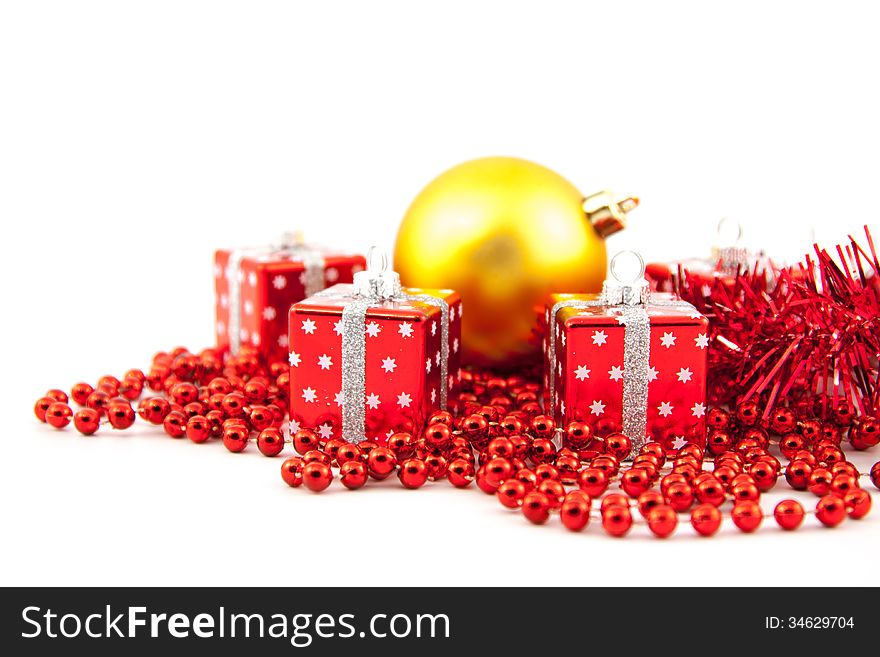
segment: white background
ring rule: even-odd
[[[651,259],[705,255],[719,217],[729,215],[744,224],[747,244],[763,246],[779,258],[798,258],[816,238],[829,247],[871,222],[880,238],[876,192],[880,172],[877,13],[868,2],[643,2],[177,2],[9,2],[0,6],[0,214],[3,235],[3,454],[0,460],[0,580],[4,584],[702,584],[880,583],[875,554],[880,532],[880,513],[832,532],[814,526],[786,535],[768,523],[759,536],[744,536],[727,526],[716,540],[695,539],[687,529],[666,542],[649,539],[642,529],[623,542],[607,538],[595,527],[573,536],[559,527],[534,528],[487,496],[438,484],[410,493],[391,483],[348,494],[337,484],[322,496],[286,488],[277,473],[281,460],[169,439],[157,429],[81,438],[71,428],[61,434],[37,423],[29,409],[44,390],[147,364],[152,353],[181,343],[197,349],[212,341],[211,253],[215,247],[265,243],[284,229],[303,228],[312,240],[358,249],[376,241],[390,248],[398,221],[417,191],[444,168],[473,157],[503,153],[533,159],[561,172],[585,192],[607,187],[643,198],[629,230],[609,240],[609,249],[636,247]],[[877,450],[856,460],[862,467],[879,458]]]

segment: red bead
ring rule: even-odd
[[[609,455],[602,455],[592,460],[591,467],[597,468],[603,470],[609,478],[617,474],[619,467],[619,463],[616,457]]]
[[[63,390],[57,389],[51,389],[46,392],[45,396],[57,402],[68,404],[69,400],[68,396]]]
[[[611,493],[602,498],[600,505],[600,510],[603,511],[612,506],[620,506],[629,507],[629,500],[626,495],[619,493]]]
[[[622,433],[615,432],[610,434],[605,437],[606,449],[608,453],[621,460],[627,457],[632,450],[632,443],[629,437]]]
[[[202,443],[208,440],[211,434],[211,426],[206,417],[199,415],[188,418],[186,426],[186,435],[193,443]]]
[[[880,489],[880,461],[879,461],[873,465],[870,471],[870,476],[872,483],[876,488]]]
[[[593,498],[598,498],[608,488],[608,478],[604,471],[593,467],[589,467],[579,472],[577,481],[579,488]]]
[[[180,438],[184,436],[188,418],[180,411],[170,411],[163,421],[163,427],[166,433],[173,438]]]
[[[546,415],[538,415],[533,418],[530,424],[532,432],[537,438],[548,439],[552,438],[555,434],[556,426],[554,420],[550,417]]]
[[[329,466],[332,465],[332,457],[324,451],[320,449],[307,451],[302,460],[307,463],[310,462],[320,462]]]
[[[261,431],[271,426],[274,421],[274,415],[266,406],[251,406],[249,415],[248,415],[251,426],[256,431]]]
[[[707,503],[715,506],[719,506],[725,501],[725,495],[722,485],[716,480],[706,480],[701,482],[694,489],[695,497],[702,503]]]
[[[673,508],[667,505],[660,504],[651,509],[646,517],[649,528],[657,537],[662,538],[667,537],[673,533],[677,525],[677,515]]]
[[[798,459],[790,462],[786,468],[785,473],[786,480],[791,487],[797,490],[805,490],[809,484],[813,469],[806,461]]]
[[[820,467],[812,471],[809,478],[809,482],[807,487],[810,492],[820,497],[829,493],[833,476],[830,470]]]
[[[222,440],[225,447],[231,452],[235,453],[243,451],[247,446],[249,436],[249,432],[245,426],[241,425],[230,425],[223,432]]]
[[[778,525],[783,529],[789,531],[797,529],[802,524],[804,517],[804,510],[801,504],[795,500],[787,499],[778,503],[774,509],[774,517]]]
[[[356,445],[349,443],[340,446],[336,453],[336,463],[340,466],[349,461],[363,461],[365,457],[360,451]]]
[[[427,470],[427,475],[429,480],[434,481],[442,479],[446,477],[448,468],[448,461],[444,456],[436,455],[429,455],[424,458],[424,460]]]
[[[437,424],[431,425],[426,428],[423,435],[427,446],[432,449],[441,451],[448,448],[452,440],[452,432],[447,424]]]
[[[169,402],[163,398],[155,397],[141,400],[138,406],[138,414],[144,420],[152,424],[157,425],[162,424],[165,418],[171,410]]]
[[[427,425],[428,426],[435,424],[444,424],[450,426],[454,426],[454,417],[449,411],[436,411],[428,418]]]
[[[741,426],[754,426],[760,419],[760,410],[757,404],[753,401],[749,401],[739,403],[736,408],[736,416],[738,421]]]
[[[849,432],[849,438],[853,447],[858,450],[864,450],[876,446],[880,441],[880,421],[876,417],[866,416],[856,420]]]
[[[694,501],[694,495],[692,487],[686,483],[675,483],[668,486],[663,496],[667,504],[677,512],[683,512],[689,509],[692,505]]]
[[[770,417],[770,427],[775,433],[781,435],[794,430],[797,422],[795,414],[791,408],[775,408]]]
[[[343,485],[350,490],[354,490],[362,487],[366,484],[368,476],[366,464],[362,461],[356,460],[348,460],[343,463],[340,468],[340,480]]]
[[[760,526],[763,516],[762,510],[756,502],[749,500],[736,502],[731,512],[731,516],[734,523],[741,531],[748,533],[755,531]]]
[[[273,427],[269,427],[262,430],[259,435],[257,441],[257,447],[262,454],[268,457],[272,457],[276,456],[282,452],[284,448],[284,442],[283,435],[279,429]]]
[[[564,445],[569,448],[576,451],[587,448],[592,439],[593,434],[592,427],[585,422],[577,421],[571,421],[566,427],[564,437]]]
[[[94,392],[94,388],[87,383],[82,382],[76,384],[72,387],[70,396],[74,401],[81,406],[85,406],[90,395]]]
[[[397,464],[397,460],[393,452],[387,448],[383,447],[376,447],[370,451],[366,462],[369,475],[376,480],[382,480],[388,477],[395,471]]]
[[[638,496],[650,487],[650,481],[645,470],[641,468],[633,468],[623,473],[621,480],[621,488],[629,495],[634,498]]]
[[[45,421],[56,429],[60,429],[68,425],[73,414],[71,408],[65,402],[53,401],[48,407],[45,413]]]
[[[664,505],[664,500],[662,494],[655,490],[647,490],[638,497],[637,503],[639,511],[643,517],[647,517],[648,512],[657,506]]]
[[[518,508],[521,504],[524,497],[528,491],[525,485],[520,481],[516,479],[510,479],[503,482],[496,490],[496,496],[503,506],[510,508]]]
[[[572,484],[576,482],[580,466],[580,462],[576,456],[560,455],[556,457],[555,466],[559,474],[559,481],[565,484]]]
[[[413,455],[414,450],[414,445],[413,436],[407,432],[399,432],[391,435],[386,442],[386,447],[394,453],[399,462]]]
[[[851,491],[858,488],[858,480],[850,474],[844,473],[833,475],[829,491],[841,497],[843,497]]]
[[[759,460],[752,464],[749,472],[753,478],[756,486],[761,492],[765,492],[773,488],[777,482],[778,472],[777,468],[767,461]]]
[[[581,496],[568,494],[560,507],[560,518],[563,525],[571,531],[581,531],[586,527],[590,519],[590,500]]]
[[[119,386],[118,390],[119,394],[129,400],[135,400],[141,395],[143,388],[143,382],[135,377],[125,377]]]
[[[110,423],[114,429],[124,430],[128,428],[134,423],[136,416],[135,412],[128,403],[116,402],[112,402],[107,409],[107,416]]]
[[[451,484],[459,488],[463,488],[469,486],[475,477],[474,465],[463,459],[457,458],[450,463],[446,475]]]
[[[100,421],[100,415],[95,409],[84,408],[76,412],[73,419],[75,427],[82,435],[91,435],[95,433],[99,427]]]
[[[428,472],[424,461],[417,458],[410,458],[402,462],[398,473],[398,477],[402,485],[408,489],[415,489],[424,485],[428,478]]]
[[[504,481],[512,477],[514,473],[514,468],[507,458],[496,457],[489,460],[485,465],[485,475],[487,483],[491,486],[496,488]]]
[[[807,442],[798,433],[790,433],[783,436],[782,437],[779,444],[781,453],[788,459],[793,459],[796,453],[805,448]]]
[[[871,495],[867,491],[857,488],[848,491],[844,496],[844,502],[849,516],[854,519],[861,519],[870,511],[872,503]]]
[[[545,438],[537,438],[532,442],[529,456],[535,464],[551,463],[555,459],[556,449],[552,442]]]
[[[310,450],[318,448],[320,444],[316,433],[310,429],[304,429],[297,430],[293,437],[293,445],[296,452],[300,454],[304,454]]]
[[[189,382],[183,382],[172,385],[170,393],[173,400],[180,405],[185,405],[188,403],[198,400],[199,392],[197,387],[193,384]]]
[[[720,527],[721,519],[721,514],[717,507],[711,504],[703,503],[695,507],[691,512],[691,524],[697,533],[703,536],[710,536],[716,533]]]
[[[303,481],[304,485],[310,490],[314,492],[319,492],[325,490],[330,484],[333,478],[333,475],[330,467],[324,463],[314,461],[305,464],[302,471]]]
[[[757,502],[760,498],[760,493],[756,485],[752,482],[743,482],[732,485],[730,492],[734,500],[734,504],[745,501]]]
[[[523,497],[521,509],[524,516],[531,522],[535,524],[542,524],[546,522],[549,517],[550,507],[551,503],[547,495],[538,491],[531,491]]]
[[[709,429],[718,431],[727,429],[731,422],[730,414],[726,410],[716,407],[711,407],[706,416],[706,424]]]
[[[536,490],[546,495],[550,503],[551,508],[555,509],[560,507],[561,504],[565,497],[566,493],[564,486],[559,481],[548,479],[539,483]]]
[[[630,529],[632,525],[632,517],[628,507],[621,505],[611,505],[602,510],[602,525],[606,532],[611,536],[620,537],[624,536]]]
[[[304,463],[300,457],[293,457],[284,461],[281,466],[281,472],[282,478],[290,487],[298,487],[302,485],[303,481],[303,469]]]
[[[838,525],[846,518],[846,507],[843,499],[833,494],[829,494],[821,498],[818,502],[816,508],[816,518],[823,524],[828,527],[833,527]]]
[[[57,403],[52,398],[44,396],[35,402],[34,411],[35,415],[40,422],[47,422],[46,417],[47,411],[52,404]]]

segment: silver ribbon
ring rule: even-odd
[[[324,289],[324,258],[321,251],[304,243],[300,234],[285,234],[278,244],[259,247],[253,247],[231,250],[225,273],[229,285],[228,302],[229,314],[227,331],[231,354],[237,354],[241,347],[242,304],[241,297],[242,272],[241,267],[242,261],[247,258],[259,258],[276,254],[281,257],[302,261],[304,268],[304,277],[305,297],[311,296]]]
[[[386,272],[387,262],[383,254],[381,270],[372,266],[373,252],[371,248],[367,270],[356,274],[354,284],[340,284],[312,296],[318,298],[339,297],[350,299],[344,303],[342,313],[342,439],[352,443],[358,443],[366,439],[366,400],[365,389],[366,367],[366,316],[369,308],[383,302],[421,302],[437,307],[441,315],[440,409],[446,410],[448,401],[449,305],[445,299],[425,294],[413,295],[403,291],[397,273]],[[352,293],[346,294],[349,288]]]
[[[650,321],[645,307],[648,302],[656,306],[687,308],[697,309],[687,302],[651,298],[646,280],[642,279],[629,284],[608,280],[603,285],[603,290],[599,298],[594,300],[567,300],[556,303],[551,309],[548,326],[548,357],[550,366],[548,385],[551,408],[550,413],[555,416],[557,399],[556,390],[556,332],[558,311],[567,308],[581,308],[608,307],[618,310],[622,316],[624,328],[624,359],[622,432],[632,440],[632,453],[637,452],[645,442],[647,431],[647,409],[650,350]],[[639,257],[642,267],[639,277],[644,275],[643,260]],[[612,275],[614,265],[612,260]]]

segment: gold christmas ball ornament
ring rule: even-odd
[[[519,158],[491,157],[469,161],[450,169],[429,183],[412,202],[399,228],[394,254],[395,269],[406,287],[451,288],[459,292],[463,299],[462,338],[465,363],[506,368],[517,367],[537,359],[541,347],[534,336],[535,310],[551,292],[600,292],[606,271],[605,237],[625,227],[625,214],[637,205],[635,197],[616,201],[607,190],[585,197],[572,183],[550,169]]]

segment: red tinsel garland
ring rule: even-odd
[[[851,237],[847,246],[835,248],[840,262],[814,244],[815,259],[807,255],[803,264],[774,271],[772,275],[757,269],[738,272],[733,281],[717,278],[707,290],[704,281],[684,269],[679,272],[677,293],[710,319],[709,373],[709,402],[716,404],[734,404],[753,399],[761,405],[765,419],[776,405],[799,407],[805,414],[828,415],[876,414],[880,403],[880,265],[870,232],[865,225],[867,252]]]

